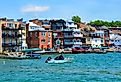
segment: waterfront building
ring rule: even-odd
[[[45,30],[45,28],[43,28],[43,27],[32,22],[29,22],[28,34],[27,39],[28,47],[30,48],[34,48],[47,49],[52,49],[52,31],[50,30]]]
[[[92,48],[99,48],[100,49],[109,47],[110,43],[109,42],[109,37],[110,39],[109,35],[109,31],[107,27],[95,27],[97,31],[94,32],[89,35],[92,37]]]
[[[110,39],[109,44],[110,42],[110,47],[121,47],[121,35],[117,33],[115,33],[111,31],[110,32]]]
[[[64,49],[66,50],[70,49],[68,50],[71,50],[74,44],[74,29],[77,29],[77,25],[72,22],[73,21],[69,22],[67,20],[66,25],[67,26],[63,29],[64,39]]]
[[[121,27],[111,27],[109,28],[110,32],[110,47],[121,47]]]
[[[82,34],[83,34],[83,36],[81,40],[82,40],[82,47],[85,51],[89,51],[87,50],[90,49],[92,44],[92,36],[90,36],[90,34],[95,32],[96,30],[96,28],[91,26],[84,23],[79,23],[77,24],[79,29],[80,29]]]
[[[48,19],[44,20],[39,20],[42,24],[40,25],[44,28],[46,29],[44,30],[51,30],[51,24],[50,20],[46,20]]]
[[[66,26],[66,22],[64,20],[60,19],[61,20],[52,20],[50,21],[51,25],[51,29],[53,32],[53,48],[58,51],[61,49],[65,48],[63,47],[64,41],[63,28],[67,27]]]
[[[0,38],[1,36],[0,40],[1,42],[0,47],[0,51],[1,53],[5,51],[10,52],[14,52],[21,51],[23,47],[27,47],[26,42],[26,37],[25,39],[26,35],[26,31],[25,33],[26,27],[26,23],[23,22],[21,18],[21,20],[14,21],[14,19],[1,18],[0,21],[0,34],[1,32],[0,36],[1,34]]]
[[[97,31],[95,32],[90,34],[91,38],[92,36],[92,40],[91,44],[92,48],[101,48],[104,44],[104,37],[103,39],[104,35],[104,31],[103,31],[99,30],[101,31]]]

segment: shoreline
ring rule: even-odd
[[[117,52],[113,51],[114,52],[111,51],[109,51],[104,53],[102,52],[85,52],[71,53],[41,53],[39,54],[43,56],[46,55],[53,55],[66,54],[70,55],[71,54],[93,54],[91,53],[97,54],[101,54],[114,53],[121,53],[121,52]],[[5,55],[2,53],[0,53],[0,59],[42,59],[40,58],[34,58],[24,57],[26,58],[18,57],[12,57]]]

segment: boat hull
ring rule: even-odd
[[[63,63],[67,63],[72,62],[72,58],[66,58],[63,60],[56,60],[52,59],[49,61],[47,62],[50,63],[56,63],[58,64],[61,63],[59,64]]]

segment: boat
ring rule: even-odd
[[[5,53],[5,54],[0,56],[0,58],[7,59],[40,59],[41,57],[41,55],[39,54],[32,53],[28,53],[16,52],[12,52],[10,53]]]
[[[51,64],[54,63],[60,64],[58,63],[71,63],[73,59],[74,58],[64,58],[64,60],[59,60],[51,59],[46,62]]]

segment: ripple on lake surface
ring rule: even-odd
[[[41,60],[14,60],[0,59],[0,82],[38,82],[76,82],[98,82],[121,82],[121,54],[119,53],[109,53],[107,54],[78,54],[65,55],[65,57],[70,57],[74,58],[74,61],[72,63],[56,64],[50,64],[44,63],[48,56],[42,56]],[[54,58],[55,56],[56,55],[51,56]]]

